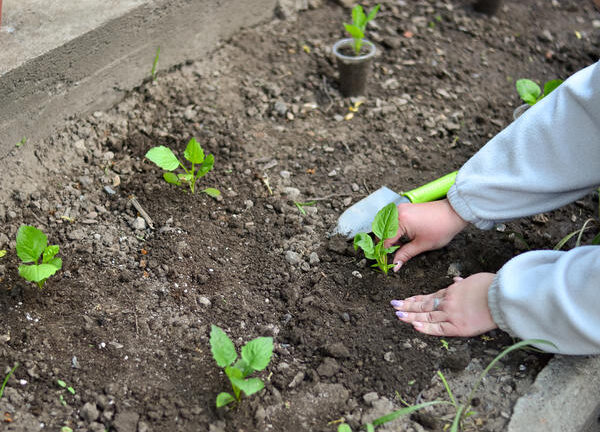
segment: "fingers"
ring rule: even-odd
[[[414,329],[422,333],[434,336],[460,336],[461,334],[458,328],[452,323],[447,321],[437,322],[429,322],[415,321],[411,323]]]

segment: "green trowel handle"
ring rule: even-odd
[[[452,185],[454,184],[457,173],[457,170],[440,178],[403,194],[402,195],[408,198],[413,203],[422,203],[436,200],[445,196]]]

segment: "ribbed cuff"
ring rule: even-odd
[[[488,230],[494,227],[495,223],[492,221],[484,220],[477,217],[473,212],[465,200],[461,197],[456,184],[454,184],[447,193],[447,198],[453,208],[460,217],[466,221],[471,223],[481,230]]]
[[[493,320],[498,327],[512,336],[517,337],[515,333],[511,330],[506,321],[500,306],[501,292],[500,280],[502,276],[503,269],[501,269],[494,278],[488,290],[488,306]]]

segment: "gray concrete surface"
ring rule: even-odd
[[[600,356],[578,357],[555,356],[540,373],[527,395],[523,396],[517,401],[508,428],[508,432],[600,432]]]
[[[68,116],[109,107],[123,96],[123,92],[137,85],[150,74],[157,47],[161,46],[160,69],[166,69],[187,59],[199,59],[206,53],[214,49],[219,41],[227,38],[244,26],[250,26],[273,17],[275,0],[80,0],[76,1],[54,0],[4,0],[2,22],[0,30],[0,161],[4,158],[22,137],[27,137],[28,142],[34,142],[47,136]]]

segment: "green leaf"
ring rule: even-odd
[[[154,163],[161,168],[168,171],[172,171],[180,165],[179,161],[170,148],[163,146],[152,147],[146,154],[145,157]]]
[[[202,164],[198,170],[196,176],[196,178],[200,178],[207,174],[207,173],[213,169],[214,163],[214,157],[212,154],[208,154],[202,163]]]
[[[273,339],[270,337],[260,337],[250,341],[242,347],[241,356],[253,370],[258,371],[265,369],[270,362],[273,350]]]
[[[372,423],[369,423],[365,425],[366,427],[367,432],[375,432],[375,429]]]
[[[384,250],[386,254],[392,253],[396,251],[396,250],[400,248],[400,246],[392,246],[392,247],[385,249]]]
[[[163,177],[167,183],[174,184],[180,186],[181,184],[180,180],[179,180],[177,175],[171,172],[165,172],[163,175]]]
[[[187,145],[186,149],[184,153],[184,157],[189,161],[195,164],[199,164],[203,162],[205,157],[204,152],[202,148],[199,143],[194,139],[196,138],[191,138]]]
[[[381,241],[393,237],[397,234],[399,224],[398,221],[398,211],[395,203],[390,203],[381,209],[376,215],[372,225],[373,232]]]
[[[337,432],[352,432],[352,430],[348,424],[343,423],[338,426]]]
[[[47,236],[40,230],[32,226],[22,225],[17,232],[16,247],[18,257],[25,263],[37,261],[44,251],[47,245]]]
[[[191,182],[193,179],[193,174],[189,173],[182,173],[177,175],[178,179],[184,182],[191,183]]]
[[[364,251],[366,258],[373,259],[375,251],[374,247],[374,243],[371,237],[368,233],[358,233],[354,238],[354,243],[353,243],[355,251],[360,247]]]
[[[30,265],[21,265],[18,269],[19,275],[28,281],[33,282],[40,282],[45,280],[57,272],[61,268],[51,264],[40,264],[38,265],[32,264]],[[56,260],[60,260],[57,257]]]
[[[59,379],[58,378],[57,383],[60,387],[64,388],[66,387],[66,383],[63,381]]]
[[[352,38],[360,40],[364,38],[364,34],[362,30],[355,25],[348,24],[344,24],[344,26],[346,30],[352,37]]]
[[[57,245],[50,245],[52,246],[47,246],[43,253],[43,263],[47,263],[52,260],[52,259],[59,251],[59,246]]]
[[[451,403],[447,401],[431,401],[403,408],[378,418],[372,421],[373,426],[378,426],[394,420],[399,417],[406,415],[428,406],[439,404],[447,404],[451,405]]]
[[[249,396],[263,389],[265,384],[258,378],[250,378],[245,380],[237,378],[230,378],[231,382],[242,391],[243,391],[246,396]]]
[[[351,12],[352,14],[352,18],[353,24],[357,26],[358,27],[360,27],[361,21],[362,21],[361,16],[364,17],[364,12],[362,7],[360,4],[356,4],[358,5],[354,6]]]
[[[557,79],[553,80],[551,80],[545,83],[544,88],[544,97],[551,93],[554,90],[561,84],[562,84],[563,80]]]
[[[244,371],[247,367],[247,364],[243,359],[239,359],[233,366],[228,366],[225,368],[225,372],[227,376],[231,379],[232,378],[244,378],[246,374],[245,375]]]
[[[221,195],[221,193],[218,189],[212,188],[207,188],[201,191],[214,198],[215,198]]]
[[[217,396],[216,401],[216,407],[219,408],[224,406],[230,403],[235,401],[235,398],[230,394],[226,392],[222,392]]]
[[[212,324],[211,328],[210,339],[211,351],[215,360],[220,367],[225,367],[231,365],[236,360],[237,356],[234,345],[230,338],[225,333],[222,329]]]
[[[530,105],[534,105],[538,100],[541,94],[541,90],[539,86],[531,80],[527,79],[519,79],[516,83],[516,89],[519,95],[523,101]]]
[[[365,24],[374,19],[376,15],[379,10],[381,5],[379,4],[376,5],[376,6],[371,9],[366,19],[366,23]]]
[[[0,258],[4,257],[7,253],[7,251],[5,250],[0,250]]]
[[[60,431],[61,432],[73,432],[72,428],[71,428],[67,426],[63,426]]]

